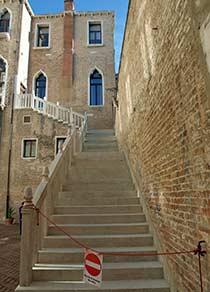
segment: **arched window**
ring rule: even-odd
[[[7,66],[6,61],[2,58],[0,56],[0,105],[1,107],[5,105],[5,101],[6,85],[6,78]]]
[[[35,96],[36,96],[40,98],[44,99],[45,96],[46,98],[46,76],[42,73],[40,73],[35,79]]]
[[[7,9],[4,9],[0,14],[0,32],[9,32],[10,22],[10,14]]]
[[[96,68],[90,76],[90,106],[102,106],[103,104],[103,84],[102,75],[99,73],[97,69]]]

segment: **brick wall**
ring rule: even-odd
[[[114,22],[114,14],[111,12],[78,13],[70,11],[51,15],[32,15],[32,21],[31,32],[29,36],[30,42],[29,74],[28,79],[21,80],[25,86],[28,81],[27,93],[34,92],[34,77],[41,71],[47,75],[47,100],[68,107],[72,106],[74,110],[80,112],[88,111],[94,114],[90,121],[89,126],[94,127],[109,128],[113,126],[112,98],[115,93],[114,51],[113,44]],[[13,128],[11,125],[12,110],[11,109],[15,78],[18,71],[23,71],[18,60],[18,56],[22,58],[26,52],[20,48],[20,37],[21,31],[20,26],[22,18],[22,8],[25,4],[20,4],[20,0],[5,0],[0,2],[0,9],[6,7],[11,11],[12,17],[12,24],[10,34],[10,41],[5,38],[0,38],[0,55],[4,57],[8,63],[7,94],[6,99],[7,105],[2,114],[2,120],[0,148],[0,222],[5,214],[5,206],[8,178],[8,166],[10,146],[12,142],[11,157],[11,199],[10,204],[13,206],[18,206],[22,200],[22,195],[25,184],[30,184],[34,189],[40,180],[40,174],[43,165],[48,165],[54,156],[54,151],[55,135],[62,135],[66,131],[65,127],[36,114],[31,114],[34,122],[30,125],[23,125],[23,119],[24,111],[15,111],[14,115]],[[88,79],[90,72],[96,66],[103,72],[104,78],[104,83],[105,103],[104,107],[90,109],[88,105]],[[97,19],[103,21],[104,33],[104,46],[88,48],[87,43],[87,19]],[[21,143],[23,137],[32,138],[38,138],[40,147],[39,156],[36,160],[26,161],[21,158]],[[37,47],[36,40],[36,31],[37,25],[45,26],[49,24],[50,38],[50,43],[49,47]],[[28,31],[23,28],[22,35],[27,42],[28,39]],[[74,36],[76,43],[73,50],[72,45],[75,43],[71,41]],[[20,83],[20,76],[18,76],[18,90]],[[76,22],[76,29],[73,27]],[[25,69],[26,64],[23,61]],[[73,52],[75,57],[73,60]]]
[[[75,53],[74,60],[75,64],[74,68],[75,72],[74,79],[74,87],[75,93],[74,106],[75,110],[81,111],[81,108],[94,116],[89,118],[89,127],[94,128],[112,128],[114,119],[112,104],[112,98],[115,97],[115,91],[116,87],[115,80],[114,55],[114,49],[113,45],[114,41],[114,12],[102,12],[88,13],[84,12],[75,14]],[[104,86],[104,107],[92,107],[88,106],[89,90],[89,86],[88,84],[90,75],[96,67],[103,76]],[[103,45],[101,46],[88,45],[88,21],[97,21],[101,22],[103,29]]]
[[[34,76],[41,70],[47,75],[48,81],[47,100],[54,102],[59,102],[64,106],[68,106],[70,101],[66,100],[62,94],[63,60],[63,37],[64,33],[63,20],[64,17],[60,14],[56,16],[37,16],[33,17],[32,23],[31,42],[30,61],[29,70],[29,92],[32,92],[34,89]],[[35,42],[36,26],[39,24],[45,24],[49,25],[50,29],[50,48],[36,47]]]
[[[39,114],[29,109],[16,110],[14,116],[14,124],[12,146],[11,181],[10,179],[11,205],[17,209],[23,199],[24,189],[27,186],[31,186],[34,192],[41,180],[42,170],[44,166],[49,166],[55,157],[55,142],[56,136],[67,136],[68,130],[68,126],[64,126],[63,124],[56,121],[41,114]],[[22,139],[38,139],[37,155],[36,159],[22,159]],[[27,124],[23,122],[24,116],[30,116],[31,122]]]
[[[67,107],[73,107],[74,110],[82,113],[87,112],[94,115],[89,120],[89,126],[96,128],[112,128],[114,119],[112,104],[112,98],[115,97],[115,88],[114,47],[114,12],[96,12],[92,13],[80,12],[66,12],[56,15],[34,16],[32,23],[31,45],[29,75],[29,89],[30,93],[34,89],[33,86],[34,75],[41,70],[45,72],[48,78],[48,88],[47,99],[54,102],[58,102]],[[102,72],[104,79],[104,107],[88,107],[88,98],[89,90],[88,79],[91,73],[96,67]],[[88,46],[88,20],[100,21],[103,25],[103,39],[104,41],[102,46]],[[45,23],[50,25],[50,37],[51,43],[50,48],[38,48],[34,47],[34,43],[36,31],[36,25]],[[74,40],[72,44],[72,36]]]
[[[6,91],[6,107],[2,113],[2,124],[0,146],[0,209],[0,221],[3,217],[3,214],[5,214],[6,190],[7,190],[8,164],[9,152],[10,144],[11,122],[11,112],[12,98],[14,83],[15,76],[17,73],[17,68],[19,48],[20,32],[20,22],[22,10],[22,6],[18,0],[10,1],[11,0],[6,0],[0,2],[0,10],[6,7],[11,13],[11,22],[10,39],[4,38],[0,38],[0,55],[7,61],[8,65],[8,71]]]
[[[117,114],[116,128],[119,141],[128,158],[144,208],[153,230],[157,244],[160,250],[191,250],[202,239],[206,240],[208,253],[210,252],[210,140],[210,93],[209,89],[210,77],[208,72],[200,38],[199,28],[210,11],[210,3],[206,1],[170,0],[145,1],[131,0],[120,69],[118,97],[119,107]],[[199,285],[198,262],[195,256],[171,256],[163,259],[166,275],[172,286],[172,291],[185,292],[192,292],[199,291]],[[204,291],[210,291],[210,260],[208,255],[202,261],[204,276]]]

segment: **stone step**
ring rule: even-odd
[[[88,161],[82,161],[79,163],[72,167],[70,174],[70,181],[82,181],[86,181],[90,183],[93,182],[110,182],[110,183],[114,182],[118,180],[118,181],[131,182],[131,178],[127,167],[124,163],[119,162],[116,166],[113,166],[113,163],[108,161],[104,162],[105,161],[96,161],[88,163],[86,162]]]
[[[97,190],[98,188],[98,184],[109,185],[109,189],[117,187],[117,185],[122,183],[125,185],[126,183],[129,190],[132,186],[133,188],[132,183],[130,178],[126,174],[122,174],[118,173],[118,175],[114,176],[113,171],[110,171],[109,175],[105,175],[99,172],[97,172],[97,168],[95,171],[89,172],[88,169],[86,171],[84,170],[80,172],[76,172],[72,175],[70,176],[69,183],[72,184],[88,184],[88,186],[91,184],[96,184],[97,181]]]
[[[159,279],[163,277],[163,269],[161,264],[157,261],[151,262],[132,262],[110,263],[104,263],[102,276],[104,281],[121,280],[128,279],[126,280],[149,279]],[[67,280],[75,281],[81,281],[83,278],[84,268],[84,264],[67,264],[63,265],[49,264],[36,264],[33,268],[33,281],[69,281]]]
[[[84,150],[85,148],[90,149],[98,149],[100,151],[101,148],[105,149],[103,148],[110,149],[108,148],[118,149],[118,145],[117,142],[99,142],[95,141],[94,143],[90,141],[85,143],[84,144]]]
[[[44,248],[38,252],[39,263],[57,264],[72,263],[83,263],[84,259],[84,249],[80,248]],[[158,251],[152,246],[145,246],[143,247],[127,247],[99,248],[98,249],[99,252],[102,251],[110,253],[114,253],[118,254],[119,253],[148,254],[152,254]],[[104,262],[125,262],[148,261],[157,261],[157,255],[151,256],[128,256],[108,255],[104,255]]]
[[[73,236],[76,240],[80,242],[90,248],[105,247],[114,247],[118,246],[125,247],[130,246],[128,247],[152,246],[153,244],[153,238],[151,234],[145,233],[147,234],[132,234],[126,235],[128,234],[116,235],[77,235]],[[43,241],[43,247],[46,248],[57,248],[61,247],[66,248],[78,247],[78,245],[66,235],[50,235],[45,237]]]
[[[105,197],[93,195],[92,197],[87,195],[88,196],[80,197],[81,196],[76,197],[76,193],[75,192],[75,196],[68,196],[59,195],[58,198],[56,205],[60,206],[61,204],[63,207],[64,203],[66,206],[75,206],[83,204],[84,205],[100,205],[98,204],[107,205],[128,205],[139,204],[139,199],[137,196],[128,198],[117,196],[109,196]]]
[[[130,175],[129,170],[125,161],[126,160],[120,159],[114,159],[115,163],[113,165],[113,160],[104,158],[103,157],[100,159],[85,159],[75,160],[75,161],[72,168],[72,173],[74,169],[84,168],[87,169],[93,169],[97,168],[97,170],[101,171],[110,169],[114,169],[124,172],[122,171],[126,171],[130,177]]]
[[[101,152],[109,153],[107,152],[116,152],[116,153],[118,152],[118,148],[116,147],[117,148],[112,147],[108,148],[106,147],[102,148],[102,147],[99,149],[98,147],[92,148],[84,146],[83,151],[86,152],[94,152],[92,153],[97,152],[100,150]]]
[[[100,289],[93,286],[87,284],[82,281],[76,282],[78,283],[73,283],[69,281],[61,282],[50,281],[42,282],[32,282],[31,287],[18,287],[16,291],[23,292],[27,292],[31,291],[36,292],[71,292],[75,291],[80,292],[90,292],[100,290],[100,292],[158,292],[171,292],[168,284],[165,280],[161,279],[150,279],[148,280],[133,280],[111,281],[103,281]]]
[[[130,223],[126,224],[59,224],[58,226],[70,234],[70,233],[76,235],[98,235],[125,234],[144,234],[149,232],[149,227],[148,223]],[[58,234],[62,235],[63,233],[54,226],[50,225],[48,229],[48,234],[50,235],[54,235]]]
[[[94,214],[55,214],[51,216],[52,219],[55,223],[60,224],[80,224],[84,223],[93,224],[102,224],[111,223],[109,224],[116,223],[134,223],[145,222],[146,218],[144,214],[139,212],[140,213],[132,213],[134,214],[127,213],[123,213],[117,214],[119,213],[102,214],[98,213]]]
[[[81,191],[85,190],[92,191],[108,190],[112,190],[116,189],[120,191],[121,190],[125,190],[129,191],[134,190],[134,186],[132,182],[125,182],[122,180],[118,180],[110,182],[108,180],[106,181],[97,182],[93,183],[94,182],[88,183],[76,183],[68,184],[63,186],[63,191]]]
[[[115,134],[115,133],[114,129],[99,129],[101,130],[97,129],[88,129],[86,136],[88,137],[91,136],[96,136],[94,137],[101,136],[114,136]]]
[[[100,147],[98,148],[103,147],[101,148],[106,147],[117,147],[118,149],[118,145],[117,141],[104,141],[100,139],[101,140],[96,139],[92,140],[87,139],[87,140],[84,144],[84,146],[93,147],[93,148],[96,147]]]
[[[61,214],[59,215],[66,214],[86,214],[97,213],[101,214],[120,213],[127,213],[125,212],[134,213],[138,213],[136,212],[142,213],[143,210],[141,205],[140,204],[136,204],[134,205],[88,205],[68,206],[63,206],[55,207],[54,212],[54,214]]]
[[[107,152],[103,152],[97,151],[99,152],[90,153],[92,152],[83,152],[79,153],[74,157],[76,157],[76,161],[84,160],[99,161],[97,160],[115,161],[115,160],[120,161],[125,161],[125,159],[123,153],[119,152],[112,152],[110,151],[106,153]]]
[[[85,143],[89,142],[94,143],[108,143],[117,142],[117,141],[116,137],[111,135],[109,136],[110,135],[102,136],[104,135],[99,136],[89,135],[90,136],[86,136],[85,141]]]
[[[107,199],[111,197],[112,198],[124,198],[124,199],[133,197],[137,197],[137,194],[135,190],[118,190],[117,188],[104,190],[94,190],[82,188],[81,190],[76,190],[78,189],[73,190],[63,191],[60,192],[59,195],[61,198],[75,198],[73,197],[80,198],[95,198],[97,199],[98,197],[103,198],[107,198]]]

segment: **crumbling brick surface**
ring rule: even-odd
[[[19,230],[18,225],[13,225],[9,226],[2,224],[0,224],[0,291],[3,292],[14,292],[14,291],[18,284],[19,270],[19,261],[20,245],[20,241]]]
[[[205,27],[210,15],[210,1],[170,0],[146,0],[142,1],[134,0],[130,3],[118,82],[118,105],[116,131],[120,145],[126,154],[133,173],[133,176],[149,222],[153,229],[156,244],[159,250],[191,250],[201,239],[206,241],[207,256],[202,259],[204,286],[204,291],[210,291],[210,262],[208,256],[210,249],[210,138],[210,102],[209,90],[210,78],[207,66],[206,57],[203,53],[203,44],[201,40],[199,27]],[[173,292],[196,292],[200,290],[200,283],[197,258],[190,256],[183,256],[163,257],[166,275],[174,287]]]

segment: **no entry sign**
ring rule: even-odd
[[[85,252],[84,267],[84,281],[95,286],[100,287],[102,282],[102,272],[103,260],[103,256],[91,250],[87,249]]]

